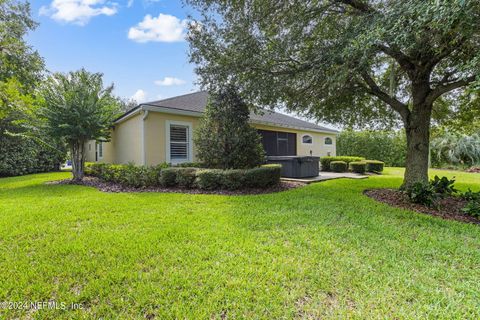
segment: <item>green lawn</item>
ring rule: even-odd
[[[227,317],[231,319],[246,318],[284,319],[299,318],[387,318],[480,319],[480,227],[388,207],[364,196],[361,191],[367,188],[396,187],[401,183],[402,169],[388,168],[385,175],[363,180],[333,180],[277,194],[253,196],[229,196],[140,193],[134,194],[110,194],[79,186],[44,185],[45,181],[68,178],[70,173],[41,174],[22,177],[0,179],[0,301],[51,301],[82,304],[83,310],[40,310],[35,312],[22,310],[0,310],[0,318],[115,318],[202,319]],[[459,189],[480,189],[480,175],[446,171],[432,171],[433,174],[456,176]]]

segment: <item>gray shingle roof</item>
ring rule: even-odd
[[[208,98],[208,92],[203,91],[183,95],[162,100],[144,103],[126,113],[121,118],[126,115],[142,106],[148,106],[168,108],[193,112],[203,113],[207,104]],[[251,113],[250,117],[253,122],[269,124],[276,126],[292,127],[302,129],[336,133],[338,133],[338,131],[289,116],[281,113],[266,110],[261,114]]]

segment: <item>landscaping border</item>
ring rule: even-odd
[[[467,201],[459,197],[453,196],[449,196],[439,200],[438,207],[428,207],[424,205],[413,203],[411,202],[406,194],[399,190],[391,189],[368,189],[363,191],[363,194],[379,202],[387,204],[394,207],[409,210],[442,218],[443,219],[452,220],[480,225],[480,219],[471,216],[462,212],[462,208],[466,205]]]

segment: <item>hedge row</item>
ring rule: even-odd
[[[384,164],[382,161],[372,160],[365,160],[348,162],[344,161],[336,160],[334,161],[330,161],[329,166],[329,170],[335,172],[346,172],[349,168],[353,172],[362,174],[366,172],[378,173],[382,172],[384,168]],[[337,158],[342,158],[341,156]],[[323,170],[323,165],[322,168]]]
[[[381,161],[375,160],[366,160],[366,171],[375,173],[379,173],[383,172],[385,163]]]
[[[355,173],[363,174],[367,171],[366,166],[367,168],[367,163],[365,162],[351,162],[349,165],[350,170]]]
[[[97,177],[105,181],[117,183],[129,187],[168,187],[197,188],[205,190],[217,190],[221,189],[230,190],[234,190],[250,188],[266,188],[278,185],[280,181],[281,165],[266,165],[256,168],[244,170],[231,170],[205,169],[186,167],[168,167],[164,164],[150,167],[145,166],[125,165],[117,165],[97,163],[88,163],[86,166],[86,174]]]
[[[361,157],[347,156],[326,156],[320,158],[321,165],[322,169],[322,171],[329,171],[331,170],[330,165],[331,162],[336,161],[341,161],[347,163],[347,169],[350,162],[354,162],[365,161],[365,158]]]
[[[117,183],[129,187],[148,187],[157,185],[162,170],[169,166],[163,164],[158,166],[136,166],[132,164],[124,165],[120,165],[100,163],[85,163],[85,174],[88,175],[97,177],[105,181]]]
[[[35,173],[56,171],[60,170],[60,166],[64,159],[64,153],[51,148],[31,139],[18,136],[9,136],[0,133],[0,177],[17,176]]]

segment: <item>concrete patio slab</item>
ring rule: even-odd
[[[319,182],[328,180],[344,178],[355,179],[363,179],[368,178],[368,175],[365,175],[347,172],[346,173],[326,172],[320,172],[319,176],[308,178],[299,178],[301,179],[293,178],[281,178],[282,181],[289,181],[300,182],[309,184],[310,183]]]

